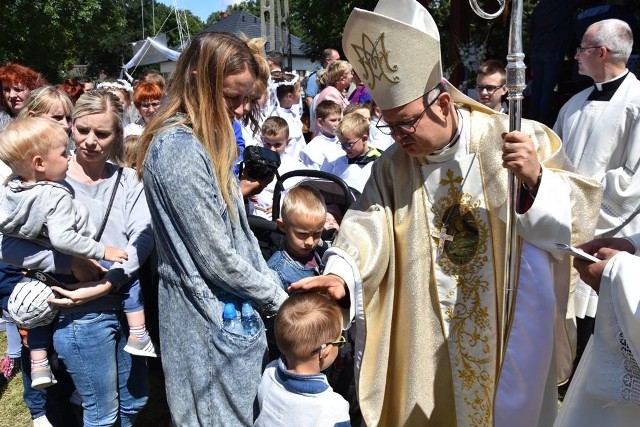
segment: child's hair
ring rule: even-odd
[[[280,103],[288,94],[294,94],[300,91],[301,87],[300,81],[298,79],[293,85],[287,84],[282,84],[277,86],[276,91],[276,95]]]
[[[0,134],[0,160],[7,164],[11,168],[14,175],[21,176],[30,174],[31,162],[32,158],[37,155],[44,156],[57,144],[62,143],[66,145],[68,137],[62,126],[48,119],[36,117],[27,117],[25,118],[18,118],[6,125]]]
[[[491,75],[497,73],[501,74],[501,83],[504,85],[506,82],[506,69],[504,65],[500,61],[491,59],[490,60],[484,61],[479,67],[477,74],[478,77]]]
[[[289,136],[289,129],[288,124],[286,120],[280,117],[275,116],[271,116],[266,119],[263,124],[261,128],[261,136],[267,136],[272,137],[277,135],[280,131],[285,130],[285,136],[288,140]]]
[[[362,102],[351,103],[345,107],[343,111],[343,115],[346,115],[355,111],[363,109],[368,110],[372,115],[372,105],[370,101],[366,101],[368,102]]]
[[[294,293],[282,304],[275,320],[275,336],[278,347],[288,361],[301,360],[307,360],[312,357],[315,350],[325,343],[333,341],[340,335],[342,327],[342,314],[336,302],[329,297],[316,292],[308,292],[306,293]]]
[[[283,200],[281,215],[283,222],[294,216],[304,215],[313,217],[320,216],[326,216],[327,209],[324,198],[318,189],[308,184],[301,183],[288,190]]]
[[[136,134],[131,134],[126,136],[124,140],[124,151],[123,166],[135,169],[136,167],[137,145],[140,135]]]
[[[363,116],[357,113],[353,112],[344,116],[338,125],[335,132],[338,137],[346,135],[352,136],[369,135],[369,121]]]
[[[53,86],[46,86],[33,90],[30,94],[27,102],[25,106],[18,115],[18,117],[27,117],[31,114],[35,116],[38,116],[49,113],[58,106],[62,107],[65,115],[70,116],[73,108],[72,102],[68,94],[61,88]]]
[[[315,113],[317,119],[325,119],[331,115],[342,115],[342,109],[340,105],[335,102],[331,100],[325,100],[321,102],[316,106],[316,115]]]
[[[156,84],[164,91],[166,84],[165,78],[160,74],[156,72],[151,71],[146,73],[141,77],[140,77],[136,83],[147,82],[155,83]]]
[[[99,83],[96,87],[96,89],[103,89],[115,94],[120,93],[123,97],[127,103],[127,104],[131,102],[131,96],[133,89],[131,85],[127,80],[121,79],[115,79],[111,78]]]

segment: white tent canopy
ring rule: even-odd
[[[155,37],[148,37],[133,44],[134,56],[122,67],[126,70],[137,66],[153,64],[168,61],[177,61],[180,54],[180,52],[172,50],[166,46],[166,34],[160,34]]]

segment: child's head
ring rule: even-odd
[[[71,114],[73,107],[72,101],[67,93],[63,90],[54,86],[46,86],[34,90],[31,92],[27,103],[18,116],[22,118],[27,117],[42,117],[57,123],[62,126],[68,134],[71,128]]]
[[[276,93],[279,103],[282,108],[290,108],[295,105],[299,104],[302,93],[300,81],[295,78],[291,82],[284,81],[277,83]]]
[[[117,79],[119,80],[111,79],[113,80],[101,82],[97,85],[97,89],[103,89],[107,91],[116,95],[122,104],[125,111],[130,107],[131,103],[131,99],[133,91],[131,84],[127,81],[123,79]]]
[[[140,138],[140,134],[130,134],[124,138],[124,157],[123,166],[135,169],[136,167],[137,145]]]
[[[343,149],[346,153],[347,157],[354,158],[364,154],[368,149],[369,127],[369,121],[360,114],[353,112],[344,116],[336,129],[336,135],[340,142]]]
[[[346,115],[354,112],[359,114],[366,118],[370,121],[371,119],[371,104],[365,103],[357,103],[350,103],[343,111],[343,115],[347,116]]]
[[[276,220],[279,229],[285,233],[286,252],[295,257],[307,257],[312,255],[320,240],[324,227],[327,211],[323,196],[315,187],[302,183],[290,189],[284,197],[280,218]]]
[[[337,356],[339,348],[343,345],[344,341],[341,335],[342,325],[342,316],[341,311],[336,302],[329,297],[315,292],[294,293],[283,303],[275,319],[275,336],[278,347],[285,358],[289,366],[310,361],[318,358],[320,370],[325,369],[331,365]]]
[[[67,134],[61,126],[50,120],[38,117],[28,117],[26,118],[18,118],[8,124],[0,134],[0,159],[12,169],[12,173],[28,181],[40,181],[44,180],[59,181],[65,178],[68,166],[67,146],[68,138]]]
[[[271,116],[265,120],[261,128],[262,143],[263,147],[275,152],[282,156],[289,141],[289,131],[288,124],[285,119],[275,116]]]
[[[342,110],[340,105],[331,100],[325,100],[316,105],[316,121],[318,132],[328,137],[332,137],[335,136],[335,130],[342,117]]]

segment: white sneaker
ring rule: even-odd
[[[33,427],[53,427],[52,425],[47,418],[45,414],[33,420]]]

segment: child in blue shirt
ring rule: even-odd
[[[333,391],[322,371],[327,369],[333,363],[345,341],[342,335],[342,313],[336,302],[327,296],[313,292],[292,294],[282,305],[275,319],[275,335],[278,346],[283,356],[266,366],[258,391],[259,414],[253,427],[267,426],[271,427],[284,426],[324,426],[345,427],[350,425],[349,404],[343,397]]]
[[[327,215],[327,209],[322,194],[314,187],[302,183],[291,188],[284,197],[281,213],[281,217],[276,220],[278,228],[285,234],[282,247],[271,256],[267,263],[270,268],[278,273],[285,290],[293,283],[303,278],[317,275],[323,270],[322,257],[327,246],[321,239]]]

